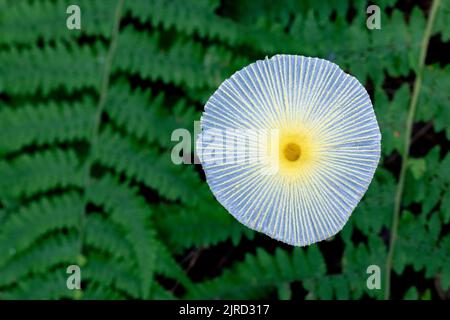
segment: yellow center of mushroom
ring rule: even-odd
[[[284,155],[285,158],[289,161],[296,161],[300,158],[301,154],[301,149],[299,145],[295,143],[290,142],[285,146],[283,151]]]
[[[275,137],[272,137],[268,145],[268,153],[270,164],[270,172],[284,177],[289,180],[295,180],[308,177],[314,169],[316,164],[320,162],[321,156],[322,143],[317,138],[318,134],[315,130],[300,124],[293,125],[278,129]]]

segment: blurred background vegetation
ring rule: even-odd
[[[450,1],[444,0],[432,16],[432,1],[384,0],[377,1],[129,0],[0,0],[0,299],[168,299],[175,298],[366,299],[449,299],[450,281],[450,141]],[[175,165],[170,161],[171,133],[174,128],[192,129],[206,101],[222,81],[247,64],[279,52],[321,57],[335,62],[363,82],[372,99],[382,133],[382,159],[370,188],[342,232],[332,239],[304,248],[293,248],[243,227],[214,200],[198,165]],[[81,267],[82,290],[68,291],[66,267],[75,263]],[[66,8],[73,3],[81,8],[81,30],[66,29]],[[367,6],[374,3],[381,8],[381,30],[366,29]],[[380,290],[369,290],[366,285],[368,265],[379,265],[383,282]]]

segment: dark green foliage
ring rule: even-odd
[[[0,126],[2,129],[2,134],[0,138],[0,154],[6,154],[19,151],[23,148],[30,146],[41,146],[74,141],[87,140],[91,132],[95,110],[95,104],[92,99],[87,98],[82,101],[77,101],[73,103],[67,103],[61,102],[57,104],[53,101],[46,103],[34,105],[29,104],[17,109],[2,107],[0,113]]]
[[[113,299],[298,298],[297,285],[305,290],[304,299],[338,299],[383,298],[383,290],[369,290],[366,285],[368,265],[379,265],[384,279],[400,166],[407,133],[407,118],[413,92],[413,81],[420,71],[419,57],[429,10],[427,2],[406,8],[395,0],[377,1],[382,10],[382,30],[366,29],[367,1],[309,1],[131,0],[75,0],[0,0],[0,299]],[[194,164],[174,165],[171,160],[171,133],[178,128],[188,129],[194,141],[194,122],[199,120],[203,105],[221,82],[249,63],[277,53],[303,54],[333,60],[364,83],[372,99],[383,137],[381,162],[369,189],[342,232],[333,238],[306,248],[291,248],[257,233],[238,223],[215,199]],[[450,67],[444,58],[425,65],[411,142],[392,268],[397,280],[392,281],[391,291],[394,298],[418,299],[447,298],[450,287],[450,157],[448,153],[450,136]],[[442,0],[431,35],[448,47],[450,3]],[[81,7],[82,30],[66,29],[66,8],[72,3]],[[82,290],[67,290],[67,266],[75,264],[82,268]],[[220,255],[219,263],[213,259],[197,262],[203,256]],[[182,156],[193,160],[193,151]]]
[[[173,106],[169,102],[162,91],[156,95],[152,95],[150,91],[144,91],[140,90],[132,91],[130,87],[124,83],[120,83],[110,89],[106,108],[106,112],[110,118],[112,122],[119,126],[128,133],[136,138],[145,140],[149,144],[156,142],[161,146],[168,148],[172,146],[173,142],[169,139],[167,139],[167,135],[177,128],[181,128],[192,129],[194,121],[199,121],[199,113],[192,107],[188,107],[187,102],[179,98]],[[151,122],[151,131],[148,126]],[[122,107],[125,105],[129,106],[126,108]]]
[[[225,299],[254,298],[262,298],[280,283],[296,281],[304,281],[308,287],[314,287],[316,281],[319,281],[326,273],[326,266],[322,256],[317,247],[312,247],[306,250],[295,248],[291,254],[281,249],[277,249],[273,256],[263,249],[258,248],[255,255],[247,255],[244,261],[235,265],[232,269],[224,271],[222,275],[212,280],[206,281],[195,286],[187,298],[209,298],[214,299],[221,298]]]
[[[436,131],[445,131],[448,140],[450,138],[450,126],[448,125],[450,117],[450,112],[447,104],[450,99],[450,93],[448,89],[448,84],[450,81],[450,66],[448,65],[442,69],[435,65],[429,65],[425,71],[424,76],[424,81],[425,87],[420,98],[420,109],[419,107],[417,118],[422,121],[434,121],[434,127]]]
[[[11,160],[0,162],[0,174],[2,177],[0,184],[0,190],[3,196],[7,198],[28,197],[38,193],[49,191],[56,188],[64,188],[70,186],[81,186],[83,176],[80,168],[80,164],[74,151],[72,150],[64,150],[57,148],[28,154],[24,153]]]
[[[15,46],[5,50],[0,53],[0,61],[2,61],[0,68],[0,72],[2,75],[2,91],[15,95],[27,94],[30,95],[36,94],[49,95],[52,91],[63,89],[69,92],[89,88],[98,88],[100,84],[101,66],[102,57],[106,54],[104,46],[98,43],[92,47],[85,45],[79,45],[69,40],[67,44],[60,44],[59,42],[54,46],[46,45],[42,49],[35,46],[19,51]]]
[[[112,18],[116,2],[113,0],[102,0],[102,2],[86,0],[77,0],[76,4],[82,8],[83,18],[83,32],[75,31],[75,34],[67,32],[67,28],[60,28],[65,25],[66,11],[67,7],[71,4],[64,0],[57,0],[55,1],[4,1],[0,2],[1,21],[0,26],[0,32],[2,36],[0,39],[0,44],[18,44],[30,46],[40,39],[47,43],[56,40],[71,39],[83,35],[110,37],[112,25]],[[13,6],[10,4],[14,2]]]

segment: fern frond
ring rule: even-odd
[[[156,284],[153,290],[152,297],[152,299],[157,300],[175,300],[176,298],[171,292],[167,290],[158,284]]]
[[[115,1],[111,0],[95,1],[81,0],[76,3],[80,8],[81,12],[81,30],[68,30],[66,27],[66,20],[69,16],[65,11],[71,3],[65,0],[49,1],[51,0],[31,1],[12,1],[8,0],[0,4],[0,33],[2,36],[0,39],[0,44],[31,44],[36,42],[41,39],[45,42],[52,40],[71,39],[80,35],[99,36],[109,37],[110,33]]]
[[[404,212],[399,225],[397,247],[395,253],[395,257],[393,264],[393,269],[397,274],[401,274],[406,266],[411,265],[417,272],[425,269],[425,278],[431,278],[439,275],[446,280],[442,283],[444,291],[450,288],[450,236],[446,236],[439,241],[440,228],[439,219],[436,215],[432,216],[428,221],[420,222],[409,212]]]
[[[86,220],[84,234],[84,241],[87,246],[94,248],[115,258],[122,258],[127,260],[132,258],[132,249],[129,243],[124,238],[119,226],[116,225],[107,219],[103,218],[98,214],[88,214]]]
[[[183,250],[194,246],[199,247],[209,247],[230,239],[234,245],[238,245],[243,235],[252,240],[254,233],[252,230],[243,226],[238,222],[219,205],[213,199],[205,200],[197,206],[188,207],[161,205],[156,209],[158,214],[155,217],[158,230],[161,234],[162,238],[166,241],[173,252],[180,252]],[[175,224],[177,232],[172,231]],[[203,232],[197,232],[200,228]]]
[[[156,190],[160,195],[169,200],[180,200],[186,203],[194,204],[199,203],[201,195],[208,194],[206,186],[202,184],[198,175],[191,167],[182,166],[178,166],[172,163],[169,152],[160,156],[155,148],[152,149],[149,147],[145,149],[133,140],[122,136],[118,133],[114,133],[111,129],[106,129],[100,134],[98,147],[94,156],[96,160],[103,165],[113,169],[116,171],[125,173],[128,177],[133,178],[151,188]],[[192,190],[202,191],[193,195]]]
[[[377,170],[369,188],[363,199],[356,209],[352,216],[353,221],[360,231],[362,231],[364,235],[379,234],[383,227],[389,227],[391,222],[391,209],[394,204],[394,199],[391,195],[395,193],[395,180],[391,173],[382,169]]]
[[[67,275],[65,272],[66,268],[58,268],[58,269],[47,272],[45,274],[32,276],[22,280],[15,288],[4,292],[0,292],[0,299],[11,300],[42,300],[65,299],[69,299],[74,297],[74,291],[68,290],[66,285]]]
[[[84,300],[103,300],[107,299],[116,300],[124,300],[128,297],[126,294],[115,289],[108,285],[103,284],[95,282],[91,282],[86,288],[83,292],[81,298]]]
[[[82,270],[82,275],[83,279],[89,282],[97,283],[106,287],[112,287],[118,291],[123,293],[134,299],[142,298],[141,291],[141,284],[138,276],[131,263],[123,260],[120,261],[108,259],[91,255]]]
[[[188,2],[179,0],[175,1],[160,0],[149,2],[140,0],[136,5],[130,5],[129,9],[132,15],[138,18],[142,21],[148,21],[155,26],[161,25],[165,30],[171,30],[172,27],[179,32],[190,36],[196,34],[204,38],[217,39],[231,45],[240,45],[249,47],[266,54],[273,54],[283,52],[289,52],[293,53],[299,50],[297,39],[293,39],[279,30],[274,32],[270,30],[255,27],[252,25],[246,25],[237,23],[233,20],[216,15],[212,9],[198,3]]]
[[[33,202],[27,206],[20,208],[17,212],[10,214],[8,218],[4,223],[0,232],[0,266],[2,266],[28,248],[40,238],[47,234],[57,230],[76,228],[79,226],[80,217],[81,213],[84,209],[82,205],[80,196],[76,193],[67,193],[62,196],[46,197],[38,201]]]
[[[103,218],[97,214],[90,214],[87,218],[85,230],[85,243],[89,246],[109,255],[114,258],[127,260],[134,259],[132,245],[127,241],[125,236],[118,225],[109,220]],[[191,282],[177,262],[171,255],[169,251],[163,243],[154,238],[151,250],[155,251],[155,256],[157,257],[154,261],[154,272],[159,275],[178,280],[182,284],[187,287],[191,286]]]
[[[192,284],[191,280],[187,276],[185,272],[173,257],[168,249],[164,243],[160,241],[155,241],[155,247],[157,259],[155,261],[155,273],[163,276],[167,278],[174,279],[178,281],[187,288],[191,288]],[[155,294],[155,292],[152,293]]]
[[[355,245],[352,243],[347,243],[344,252],[342,259],[342,275],[336,275],[336,277],[343,277],[348,285],[351,298],[356,299],[360,299],[365,294],[372,297],[380,299],[383,298],[383,290],[369,290],[366,283],[368,276],[366,272],[367,268],[371,265],[380,267],[381,276],[384,274],[385,266],[385,262],[387,255],[387,249],[382,239],[372,233],[372,234],[368,236],[368,243]]]
[[[395,9],[383,24],[390,25],[396,25],[396,29],[386,29],[381,32],[359,27],[365,24],[367,17],[365,8],[360,8],[350,25],[343,16],[337,17],[335,23],[329,23],[328,19],[320,19],[320,12],[312,10],[298,10],[290,31],[291,38],[288,42],[294,41],[302,43],[301,47],[294,48],[292,52],[314,56],[321,56],[328,59],[334,60],[340,65],[346,68],[361,81],[371,78],[376,86],[380,86],[385,78],[384,71],[392,77],[407,76],[411,70],[416,70],[425,19],[422,13],[416,8],[411,12],[415,19],[410,19],[411,23],[406,25],[404,14]],[[383,61],[383,68],[379,68],[379,61]],[[343,47],[342,43],[347,43]],[[402,37],[397,36],[401,33]]]
[[[2,178],[0,181],[0,194],[4,197],[11,197],[30,196],[37,193],[51,190],[59,187],[63,188],[69,186],[81,186],[83,177],[78,158],[73,150],[53,149],[43,151],[32,154],[23,154],[10,161],[5,161],[0,162],[0,175]]]
[[[442,160],[439,159],[441,151],[439,147],[435,147],[421,160],[425,160],[424,163],[425,170],[420,178],[416,178],[411,174],[406,174],[405,201],[408,205],[413,202],[421,203],[422,216],[426,216],[428,214],[440,203],[440,207],[445,206],[446,202],[445,196],[450,188],[450,170],[448,169],[450,166],[450,153],[447,153]],[[447,223],[450,219],[450,212],[447,211],[443,216],[443,224]]]
[[[155,265],[156,254],[155,245],[155,233],[150,220],[151,211],[150,206],[146,205],[145,200],[136,195],[134,191],[125,185],[117,183],[111,176],[107,176],[97,181],[88,188],[87,193],[88,199],[92,202],[98,205],[103,205],[110,213],[111,220],[121,226],[125,233],[125,236],[133,249],[136,258],[139,274],[141,295],[144,299],[148,298],[153,280],[153,276]]]
[[[199,116],[194,108],[187,108],[185,100],[180,99],[173,108],[172,112],[168,111],[167,103],[163,93],[159,93],[156,97],[151,97],[151,91],[144,92],[140,90],[132,91],[128,84],[121,83],[112,87],[109,92],[108,99],[105,110],[111,119],[126,130],[126,132],[140,139],[144,139],[149,143],[153,143],[156,141],[162,146],[169,147],[171,143],[170,138],[172,131],[178,128],[183,128],[192,129],[194,120],[198,120]]]
[[[219,277],[205,281],[194,286],[193,290],[188,293],[186,297],[189,299],[203,298],[218,299],[253,299],[262,297],[271,290],[274,290],[279,283],[306,280],[309,278],[320,278],[326,274],[326,266],[318,247],[312,247],[306,250],[299,248],[295,248],[292,253],[287,253],[281,249],[277,248],[273,256],[262,249],[258,248],[255,255],[247,255],[244,261],[225,271]]]
[[[17,255],[5,265],[0,268],[0,288],[20,282],[20,279],[31,274],[42,274],[47,272],[56,266],[64,263],[69,265],[76,261],[76,255],[78,243],[78,238],[72,234],[66,235],[56,234],[58,235],[53,235],[48,239],[43,240],[36,243],[29,249]]]
[[[128,4],[127,8],[133,17],[137,17],[142,22],[151,22],[153,26],[162,26],[166,31],[174,27],[177,31],[192,35],[195,33],[203,37],[207,37],[213,39],[218,39],[230,44],[236,43],[239,36],[238,26],[229,19],[222,18],[214,14],[214,10],[215,6],[207,6],[197,1],[193,2],[178,0],[174,1],[160,0],[150,1],[139,0]]]
[[[80,89],[89,88],[99,89],[102,61],[106,55],[105,49],[100,43],[96,43],[95,50],[86,45],[80,46],[73,43],[71,45],[65,46],[58,43],[55,47],[45,46],[44,48],[34,47],[24,50],[19,50],[15,47],[5,51],[0,51],[0,73],[2,76],[2,88],[5,93],[17,95],[21,95],[41,93],[46,96],[52,91],[62,88],[70,93]]]
[[[165,83],[171,83],[191,89],[219,85],[222,80],[230,75],[233,70],[230,66],[230,63],[234,64],[233,55],[231,52],[225,49],[218,49],[213,46],[206,48],[199,42],[195,42],[189,39],[179,38],[166,49],[162,51],[161,46],[163,37],[159,32],[155,32],[148,36],[144,33],[140,33],[129,27],[121,32],[119,38],[117,51],[113,66],[113,70],[139,75],[145,79],[149,79],[154,81],[161,80]],[[128,48],[133,48],[132,52]]]
[[[447,1],[443,1],[440,3],[440,7],[438,11],[435,23],[433,28],[435,33],[441,33],[441,38],[443,42],[448,42],[450,39],[450,29],[448,26],[448,21],[450,21],[450,3]]]
[[[0,126],[2,129],[2,134],[0,137],[0,154],[4,154],[18,151],[22,148],[30,145],[36,146],[49,145],[55,143],[68,142],[76,140],[87,140],[92,129],[91,129],[95,111],[95,107],[92,99],[85,99],[80,102],[72,103],[65,102],[61,103],[51,102],[43,104],[35,105],[28,104],[22,107],[16,109],[4,107],[0,111]]]
[[[437,65],[432,66],[426,66],[423,77],[423,88],[419,100],[416,116],[416,120],[421,121],[433,121],[433,124],[435,131],[440,131],[445,130],[447,138],[450,140],[450,127],[448,124],[448,119],[450,119],[450,110],[449,106],[450,102],[450,94],[448,88],[448,84],[450,81],[450,65],[448,65],[444,68],[440,69]]]
[[[374,108],[379,122],[383,139],[382,148],[383,155],[388,155],[395,151],[400,151],[402,150],[405,138],[406,119],[410,96],[410,88],[406,85],[402,85],[395,93],[391,102],[381,88],[376,88],[375,91]]]
[[[108,298],[113,299],[118,297],[123,298],[133,298],[135,299],[144,298],[141,296],[139,279],[132,265],[123,260],[119,261],[112,261],[108,259],[104,259],[99,257],[92,257],[83,269],[83,278],[89,282],[89,291],[83,294],[83,299],[105,299],[105,293]],[[172,293],[163,288],[158,283],[154,283],[149,298],[154,299],[175,299]],[[104,288],[100,294],[92,289],[98,287]]]

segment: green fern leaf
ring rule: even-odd
[[[59,234],[38,242],[24,252],[14,256],[14,259],[10,260],[7,264],[0,268],[0,288],[3,287],[13,285],[21,281],[20,279],[31,274],[35,275],[45,273],[54,268],[55,266],[63,264],[69,265],[75,261],[78,243],[78,237],[76,237],[72,234],[66,235]]]
[[[0,292],[0,299],[11,300],[38,300],[61,299],[69,299],[74,298],[74,292],[67,289],[65,269],[61,268],[47,272],[45,274],[33,276],[21,281],[15,288],[5,292]]]
[[[86,88],[91,88],[98,89],[100,86],[102,60],[106,54],[103,46],[99,42],[94,49],[88,46],[79,46],[73,42],[67,46],[57,43],[55,47],[47,46],[43,48],[35,47],[24,50],[18,50],[15,46],[9,50],[4,50],[0,51],[0,73],[2,76],[2,80],[3,91],[13,95],[21,95],[41,93],[46,96],[52,91],[63,88],[69,93]]]
[[[135,195],[135,193],[126,186],[115,182],[113,178],[106,176],[96,183],[92,184],[87,191],[88,199],[92,202],[98,205],[104,205],[111,214],[111,219],[123,228],[126,238],[132,247],[137,261],[140,279],[141,280],[140,287],[142,296],[144,299],[148,298],[153,280],[153,275],[156,256],[154,247],[155,237],[155,232],[150,224],[149,218],[151,213],[150,209],[146,204],[144,200]],[[129,219],[131,215],[134,219]]]
[[[68,31],[66,27],[66,20],[69,15],[65,13],[67,9],[72,3],[66,0],[58,0],[56,1],[44,0],[32,2],[8,0],[0,4],[0,10],[1,14],[0,23],[1,44],[31,44],[36,42],[41,39],[45,42],[66,39],[70,39],[84,35],[110,37],[111,26],[115,1],[111,0],[95,1],[81,0],[76,3],[80,8],[82,15],[82,28],[79,30],[72,30]]]
[[[19,108],[4,108],[0,109],[0,126],[2,129],[2,134],[0,138],[0,154],[4,154],[18,151],[27,146],[37,146],[50,145],[56,143],[69,142],[77,140],[87,140],[91,132],[95,109],[93,102],[89,99],[84,99],[83,101],[75,103],[57,103],[53,102],[37,105],[28,104]]]
[[[195,299],[200,297],[228,299],[253,299],[264,296],[270,291],[275,289],[281,283],[296,281],[318,280],[326,273],[326,265],[320,252],[316,247],[312,247],[307,250],[305,254],[303,249],[295,248],[293,252],[289,254],[277,253],[283,249],[277,249],[274,257],[259,247],[255,255],[247,255],[244,261],[225,271],[219,277],[199,283],[188,293],[186,297],[191,299]],[[312,275],[304,269],[298,268],[307,265],[312,272]],[[283,273],[279,272],[278,266],[283,265]]]
[[[56,188],[63,188],[71,186],[81,186],[83,177],[78,158],[73,150],[52,149],[32,154],[23,154],[15,158],[11,161],[4,161],[0,162],[0,176],[3,178],[0,181],[0,193],[4,197],[18,197],[23,196],[28,197],[40,192],[50,191]]]
[[[79,227],[80,216],[83,211],[80,197],[77,193],[67,193],[64,195],[41,199],[21,208],[16,212],[10,215],[3,225],[0,234],[0,267],[17,255],[31,246],[36,241],[40,238],[53,231]]]
[[[137,90],[132,92],[128,85],[121,83],[111,88],[108,98],[106,111],[109,117],[117,124],[124,128],[126,132],[140,139],[144,139],[148,143],[158,142],[159,145],[166,147],[171,146],[170,136],[173,131],[178,128],[192,129],[194,120],[199,120],[199,115],[191,108],[187,108],[185,100],[179,100],[173,108],[173,113],[168,111],[167,103],[163,94],[158,94],[155,98],[150,98],[151,94],[150,91],[145,92]],[[148,127],[151,122],[151,128]]]
[[[202,185],[198,176],[191,168],[174,165],[171,160],[168,152],[160,156],[156,156],[158,153],[155,148],[151,149],[150,147],[144,149],[134,140],[130,138],[126,138],[114,132],[110,129],[106,129],[101,134],[99,138],[99,144],[94,157],[101,164],[114,169],[120,172],[124,172],[128,177],[133,178],[151,188],[157,190],[160,195],[170,200],[174,200],[179,199],[184,202],[189,203],[199,203],[201,194],[192,194],[191,190],[205,190],[205,185]]]

